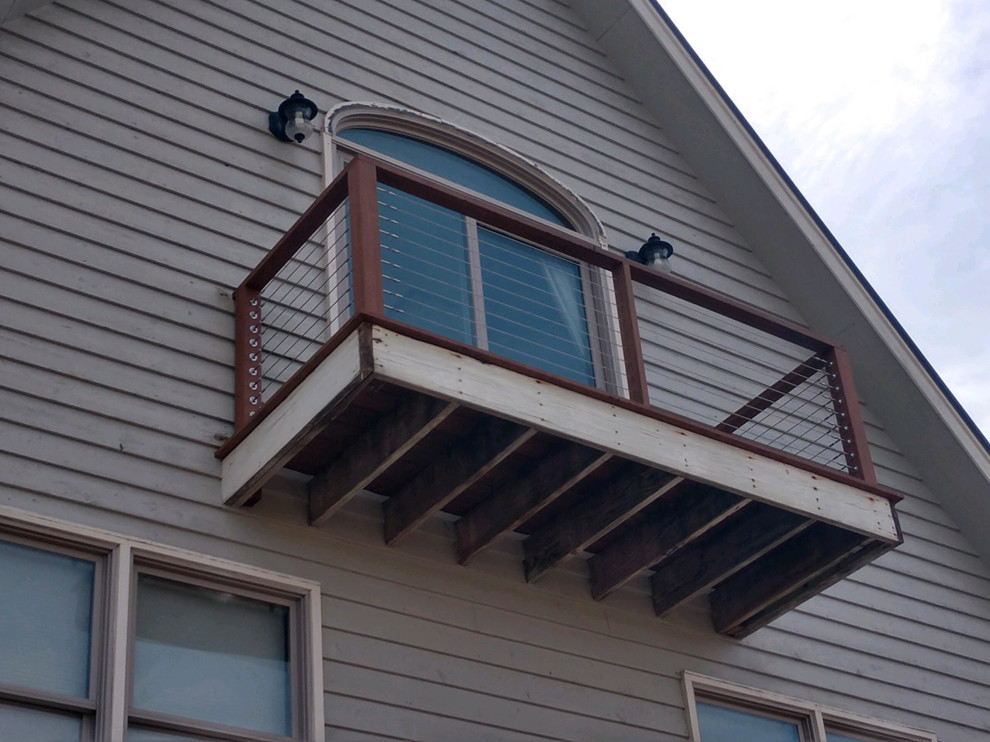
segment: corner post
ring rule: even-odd
[[[348,170],[348,186],[351,246],[355,313],[378,317],[384,316],[384,303],[377,184],[377,167],[368,159],[358,156],[351,161]]]
[[[826,371],[839,434],[846,460],[849,473],[871,483],[876,483],[876,477],[870,454],[864,425],[858,400],[852,378],[852,371],[847,352],[841,346],[834,346],[822,354],[828,364]]]
[[[234,361],[235,377],[235,432],[244,427],[261,406],[262,355],[261,315],[262,307],[260,291],[243,284],[232,293],[235,304],[235,357]]]
[[[612,271],[615,292],[620,334],[622,341],[623,355],[630,400],[649,405],[649,395],[635,306],[632,275],[629,262],[624,260]]]

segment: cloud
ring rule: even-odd
[[[990,428],[990,261],[990,3],[961,0],[912,4],[908,13],[902,2],[836,0],[826,5],[766,0],[741,3],[718,0],[667,0],[664,7],[870,281],[984,431]]]

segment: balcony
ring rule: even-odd
[[[383,496],[383,539],[395,546],[440,510],[456,517],[456,558],[462,565],[506,533],[523,537],[523,571],[530,582],[572,558],[587,559],[591,596],[598,601],[640,574],[650,575],[655,612],[662,616],[685,602],[707,594],[715,631],[743,637],[901,542],[894,506],[900,496],[876,484],[846,352],[822,337],[711,291],[603,250],[586,238],[365,156],[356,156],[236,290],[235,435],[220,448],[223,497],[233,507],[253,504],[268,479],[284,467],[309,476],[310,522],[318,527],[364,490]]]

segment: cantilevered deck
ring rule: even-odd
[[[523,534],[524,572],[530,582],[572,557],[588,558],[591,597],[603,598],[639,574],[652,573],[654,609],[661,615],[702,593],[709,593],[715,630],[740,637],[753,631],[900,542],[892,492],[876,485],[845,353],[826,340],[733,301],[601,250],[583,238],[368,158],[357,157],[237,290],[237,430],[221,450],[224,499],[230,505],[250,505],[268,479],[284,467],[309,475],[310,520],[317,528],[363,490],[383,495],[383,539],[394,546],[441,510],[456,516],[456,559],[463,563],[510,531]],[[398,193],[448,208],[496,231],[579,263],[589,289],[587,307],[596,367],[594,384],[408,323],[390,297],[388,251],[398,249],[383,208],[395,208]]]

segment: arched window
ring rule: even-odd
[[[386,316],[582,383],[610,386],[598,340],[601,328],[596,320],[600,291],[587,266],[507,236],[468,217],[394,188],[380,192],[379,211],[381,225]],[[350,153],[365,152],[393,161],[561,227],[603,238],[600,224],[578,198],[533,165],[502,148],[442,123],[414,113],[352,105],[331,112],[329,123],[335,156],[342,162]]]

